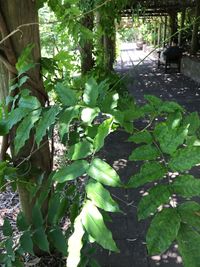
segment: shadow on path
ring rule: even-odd
[[[147,255],[145,240],[146,231],[149,221],[143,221],[139,222],[137,218],[137,205],[141,197],[145,192],[147,188],[131,189],[132,190],[118,189],[112,189],[110,190],[113,197],[120,205],[125,214],[111,214],[112,221],[109,225],[118,246],[120,250],[120,254],[110,253],[100,248],[97,257],[102,267],[154,267],[158,266],[163,267],[182,267],[182,261],[177,251],[177,245],[173,246],[165,253],[161,256],[155,256],[151,258]],[[175,73],[174,69],[169,70],[168,74],[164,74],[164,68],[157,70],[156,59],[152,57],[144,61],[142,65],[133,68],[133,66],[139,62],[139,60],[144,53],[128,47],[122,49],[123,58],[121,55],[116,68],[123,75],[129,72],[128,79],[129,83],[127,87],[138,103],[144,103],[144,94],[153,94],[165,100],[171,100],[176,101],[190,111],[199,110],[199,102],[200,86],[194,82],[180,74]],[[100,156],[113,166],[117,171],[124,183],[136,172],[139,166],[135,163],[128,161],[128,157],[135,145],[126,142],[128,136],[126,133],[118,131],[109,136],[106,141],[105,148],[101,151]]]

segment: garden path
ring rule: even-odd
[[[140,188],[128,190],[122,189],[111,189],[112,196],[117,200],[125,214],[113,214],[110,226],[114,237],[121,252],[119,254],[109,253],[103,250],[99,251],[97,257],[102,267],[154,267],[158,266],[163,267],[182,267],[182,261],[177,251],[176,245],[171,247],[168,251],[161,256],[148,257],[145,244],[145,238],[148,222],[144,221],[138,222],[137,217],[137,204],[145,190]],[[200,96],[200,85],[199,85],[181,74],[177,74],[173,68],[166,75],[163,68],[157,69],[157,63],[155,53],[149,56],[143,63],[136,67],[140,60],[143,59],[148,52],[138,51],[135,44],[123,44],[121,50],[116,66],[116,70],[126,76],[125,80],[128,80],[128,88],[130,92],[139,104],[144,102],[143,94],[153,94],[160,97],[164,100],[174,100],[184,106],[191,111],[200,110]],[[118,172],[123,181],[127,181],[136,171],[138,167],[135,163],[128,162],[128,158],[134,146],[126,142],[127,138],[127,134],[123,132],[118,131],[109,136],[106,141],[105,147],[101,152],[101,157],[107,160]]]

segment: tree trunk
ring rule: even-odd
[[[104,56],[105,68],[111,70],[113,70],[113,67],[115,59],[115,54],[116,56],[115,49],[115,41],[116,43],[115,31],[113,30],[109,35],[107,34],[104,35]],[[113,23],[113,28],[114,26],[114,21]]]
[[[198,0],[197,2],[196,0],[195,16],[195,21],[193,25],[192,39],[191,44],[191,54],[196,54],[196,53],[198,50],[198,33],[200,22],[200,1]]]
[[[80,41],[81,60],[81,70],[82,74],[85,74],[92,69],[94,65],[94,61],[92,53],[93,53],[93,40],[89,39],[86,40],[83,36]],[[94,23],[94,16],[92,12],[82,18],[82,25],[88,29],[88,30],[93,31]]]
[[[15,66],[17,59],[28,44],[34,44],[34,47],[32,51],[32,57],[34,62],[36,63],[35,68],[28,72],[30,78],[28,82],[25,86],[31,91],[32,95],[36,96],[43,106],[44,106],[48,98],[45,92],[40,72],[40,62],[41,58],[40,49],[39,28],[38,21],[38,13],[36,7],[36,1],[28,0],[0,0],[0,29],[2,37],[3,38],[14,31],[20,26],[19,30],[3,42],[3,49],[4,63],[12,77],[16,76],[16,71]],[[34,143],[33,135],[32,134],[18,155],[14,155],[13,150],[13,145],[16,131],[15,127],[11,130],[10,137],[12,158],[15,166],[18,166],[25,158],[25,165],[29,165],[30,169],[24,178],[28,181],[34,182],[38,179],[36,173],[43,173],[46,179],[51,171],[51,157],[47,138],[38,151],[30,156]],[[31,199],[30,195],[25,186],[21,183],[18,184],[21,206],[29,222],[31,222],[32,210],[34,203]]]

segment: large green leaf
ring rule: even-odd
[[[144,95],[144,98],[152,105],[156,108],[159,108],[162,104],[163,103],[161,99],[153,95]]]
[[[170,161],[169,162],[169,167],[174,171],[185,171],[190,169],[197,164],[200,163],[200,147],[186,147],[178,150],[174,153]]]
[[[53,124],[55,123],[56,117],[59,111],[59,108],[57,106],[53,106],[47,111],[43,113],[42,112],[42,116],[36,128],[35,140],[38,146],[42,140],[42,139],[46,133],[47,129]]]
[[[150,182],[155,181],[159,179],[163,178],[167,171],[165,167],[160,163],[156,162],[148,162],[143,164],[140,170],[140,172],[131,177],[129,181],[127,186],[131,188],[136,188]]]
[[[189,125],[189,134],[191,135],[195,134],[197,130],[200,126],[200,121],[199,116],[197,112],[193,112],[191,113],[184,119],[184,123],[185,125]]]
[[[133,161],[148,160],[152,160],[156,159],[159,155],[159,151],[158,150],[155,146],[151,145],[145,145],[141,146],[135,149],[129,157],[129,160]]]
[[[157,211],[158,207],[169,202],[169,197],[170,199],[171,194],[168,188],[168,186],[164,185],[158,185],[156,186],[150,190],[149,189],[148,195],[142,197],[141,201],[139,202],[138,209],[138,216],[139,220],[144,219],[153,214]]]
[[[54,174],[53,179],[60,183],[62,183],[68,181],[73,180],[82,175],[85,174],[89,166],[89,164],[87,161],[83,160],[79,160],[72,163],[72,164],[62,168]]]
[[[178,242],[178,247],[181,255],[183,259],[184,266],[187,267],[199,267],[200,265],[200,255],[199,251],[200,245],[200,236],[199,232],[196,231],[187,225],[183,224],[182,224],[178,234],[177,240]]]
[[[105,113],[109,113],[114,110],[117,106],[119,98],[119,94],[114,92],[108,92],[105,97],[101,103],[101,110]]]
[[[85,88],[83,96],[83,101],[89,106],[93,107],[97,104],[96,103],[99,93],[98,86],[94,78],[92,76],[87,82],[85,85]]]
[[[188,132],[188,126],[177,128],[169,128],[167,124],[160,124],[159,130],[158,132],[158,128],[156,129],[155,134],[156,139],[159,141],[161,150],[165,153],[170,154],[172,154],[177,150],[178,146],[182,145],[184,141],[187,136]]]
[[[25,217],[23,212],[22,211],[18,213],[17,220],[17,227],[19,230],[20,231],[24,231],[28,229],[29,227],[29,225]]]
[[[50,231],[48,235],[49,239],[50,237],[51,242],[55,248],[65,256],[67,255],[67,246],[65,237],[63,233],[59,227],[58,226],[54,228],[50,230]]]
[[[87,171],[88,175],[99,182],[104,184],[105,185],[116,187],[116,186],[120,186],[122,185],[118,174],[116,172],[110,165],[98,158],[95,158],[91,163],[89,168]]]
[[[68,252],[67,263],[67,267],[77,267],[80,261],[81,257],[81,251],[83,244],[82,239],[85,232],[84,228],[83,227],[81,219],[81,215],[79,215],[76,219],[74,225],[74,231],[68,241]]]
[[[73,90],[70,89],[65,85],[61,83],[57,83],[55,87],[55,90],[58,95],[59,98],[61,103],[64,105],[69,106],[73,106],[75,105],[77,101],[76,96]]]
[[[41,227],[37,229],[34,232],[33,236],[33,240],[35,244],[36,245],[42,250],[49,253],[49,243],[45,232],[43,228],[44,227]]]
[[[60,192],[54,192],[51,197],[48,204],[49,204],[48,207],[48,211],[47,220],[50,225],[55,225],[57,222],[57,213],[59,209],[60,205],[60,202],[61,196]]]
[[[13,110],[9,113],[7,120],[6,119],[8,129],[10,129],[25,117],[30,113],[30,109],[24,108],[17,108]]]
[[[91,199],[94,204],[98,207],[106,211],[111,212],[120,212],[119,206],[118,205],[113,199],[110,194],[108,190],[103,187],[99,182],[93,182],[91,181],[87,184],[86,189],[87,197]]]
[[[153,139],[151,135],[148,131],[145,130],[145,131],[140,132],[136,133],[133,135],[129,137],[128,141],[133,142],[137,144],[144,143],[148,144],[152,143]]]
[[[8,123],[4,120],[5,121],[0,121],[0,136],[3,136],[9,133]]]
[[[34,255],[33,248],[33,242],[31,236],[30,231],[25,231],[20,238],[20,243],[24,251],[25,252],[29,253],[33,255]]]
[[[76,160],[80,159],[85,158],[93,153],[93,146],[89,141],[85,140],[80,142],[79,142],[74,145],[71,146],[68,153],[68,158],[71,160]]]
[[[180,218],[178,214],[176,209],[170,208],[166,208],[163,210],[154,217],[148,230],[146,238],[148,251],[150,255],[154,255],[159,254],[165,252],[176,238],[180,227]]]
[[[95,240],[98,243],[104,248],[112,251],[117,252],[119,251],[113,239],[112,234],[108,229],[104,223],[103,218],[101,214],[91,201],[87,201],[81,213],[81,216],[82,222],[89,235],[91,235]]]
[[[94,119],[99,113],[100,112],[99,108],[95,107],[97,108],[93,108],[88,107],[84,108],[83,109],[81,112],[81,118],[83,122],[89,125],[91,125],[91,124]]]
[[[12,236],[13,231],[10,223],[8,219],[6,218],[4,219],[3,228],[2,226],[3,230],[3,235],[6,236]]]
[[[64,144],[66,143],[65,138],[66,134],[69,132],[70,123],[71,123],[73,119],[78,118],[79,114],[79,106],[72,106],[74,107],[70,107],[64,110],[59,117],[59,133],[61,140]]]
[[[191,226],[196,228],[196,229],[200,230],[200,204],[197,203],[193,201],[187,201],[187,202],[182,204],[178,206],[178,211],[181,218],[182,222],[186,223]]]
[[[159,112],[172,113],[178,111],[183,111],[183,109],[178,103],[171,101],[166,101],[161,104],[163,105],[160,105],[159,110]]]
[[[26,96],[22,96],[19,101],[19,104],[18,104],[20,108],[23,108],[33,110],[41,108],[41,105],[39,101],[36,97],[28,95]]]
[[[30,134],[31,129],[33,128],[35,123],[39,120],[41,111],[41,109],[39,109],[32,112],[27,116],[25,117],[18,127],[16,132],[16,136],[14,141],[15,147],[15,154],[17,154],[22,147],[23,147],[25,143],[28,139]]]
[[[176,178],[172,185],[172,189],[175,193],[184,197],[187,197],[200,196],[200,179],[196,179],[191,175],[182,175],[178,177],[176,177]]]
[[[32,211],[32,217],[33,225],[36,227],[34,228],[38,228],[42,226],[43,224],[43,218],[41,210],[41,207],[36,203],[33,208]]]
[[[111,118],[106,120],[98,127],[98,131],[97,134],[94,139],[94,145],[93,143],[95,151],[97,152],[103,147],[105,138],[107,137],[110,132],[112,132],[113,119]]]

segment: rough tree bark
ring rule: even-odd
[[[85,40],[85,38],[82,38],[80,45],[81,59],[81,71],[83,75],[85,74],[92,69],[94,65],[93,52],[93,40],[89,39],[90,40]],[[94,17],[93,12],[92,12],[83,17],[81,22],[83,26],[87,28],[88,30],[92,31],[94,26]]]
[[[15,66],[17,59],[25,47],[29,44],[34,44],[32,55],[33,59],[36,64],[35,68],[28,72],[30,78],[28,82],[25,86],[31,90],[32,95],[36,96],[43,106],[44,106],[48,99],[44,89],[40,73],[40,61],[41,57],[40,50],[39,27],[38,22],[38,13],[36,7],[36,1],[30,0],[0,0],[0,30],[2,38],[4,38],[10,33],[11,33],[17,29],[20,29],[17,32],[0,44],[0,48],[2,59],[2,61],[6,67],[11,77],[16,77],[17,72]],[[14,155],[12,148],[16,129],[13,127],[9,135],[11,146],[12,159],[15,166],[18,166],[23,159],[25,165],[29,165],[29,172],[25,175],[24,179],[34,182],[37,178],[36,173],[43,173],[46,179],[51,171],[51,158],[48,141],[44,139],[41,148],[35,153],[31,155],[32,148],[34,147],[34,139],[32,135],[18,155]],[[30,196],[29,192],[23,184],[19,182],[18,189],[22,208],[29,222],[31,222],[31,214],[34,203]],[[22,163],[21,167],[23,167]]]
[[[195,21],[193,25],[192,39],[191,44],[191,54],[196,54],[196,53],[198,50],[198,33],[200,22],[200,1],[198,0],[197,2],[196,0],[195,16]]]

